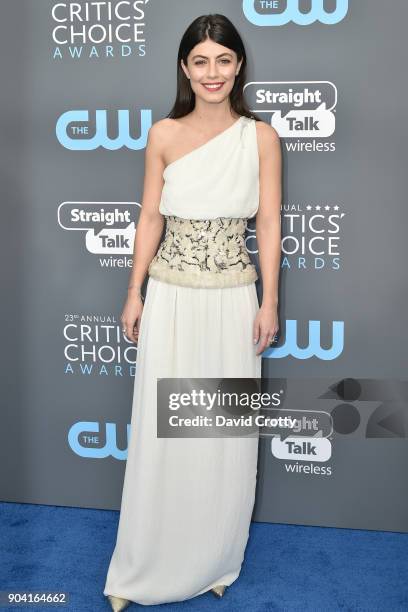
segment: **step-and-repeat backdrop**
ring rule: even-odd
[[[407,175],[405,131],[407,86],[405,48],[408,5],[404,0],[273,0],[164,0],[108,1],[4,0],[1,5],[2,85],[1,97],[3,245],[2,483],[1,500],[109,509],[119,509],[127,447],[137,350],[121,333],[120,316],[124,302],[142,196],[146,139],[151,124],[167,115],[175,98],[177,53],[180,38],[191,21],[203,13],[223,13],[231,19],[242,35],[248,54],[248,80],[244,89],[250,108],[280,132],[283,157],[282,248],[280,284],[280,340],[263,354],[263,375],[279,394],[281,409],[296,416],[299,427],[289,435],[261,435],[255,521],[402,531],[408,531],[407,372]],[[258,263],[255,223],[249,222],[247,245],[254,262]]]

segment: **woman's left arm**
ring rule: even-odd
[[[256,355],[260,354],[270,345],[279,329],[277,312],[278,304],[278,289],[281,253],[281,209],[282,187],[282,159],[280,138],[276,130],[271,126],[263,122],[256,122],[259,154],[259,206],[256,217],[256,234],[262,283],[262,302],[254,323],[254,343],[260,342]]]

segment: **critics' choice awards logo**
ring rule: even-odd
[[[121,255],[125,254],[132,255],[137,221],[141,206],[136,202],[62,202],[57,209],[58,225],[66,231],[78,231],[84,234],[86,248],[89,253],[103,255]],[[112,258],[100,258],[101,267],[111,267],[115,265]]]
[[[280,136],[286,139],[298,139],[297,143],[286,142],[287,151],[319,151],[334,150],[334,143],[301,143],[299,139],[329,138],[335,131],[335,108],[337,104],[337,89],[334,84],[328,81],[258,81],[247,83],[244,88],[250,106],[253,112],[272,115],[270,122]]]
[[[140,109],[140,121],[132,121],[129,110],[121,109],[108,114],[106,110],[98,109],[90,116],[89,110],[70,110],[63,113],[58,119],[56,125],[56,136],[59,143],[65,148],[71,150],[83,151],[94,150],[100,147],[109,150],[117,150],[123,147],[133,150],[139,150],[146,147],[148,132],[152,124],[152,109]],[[139,129],[141,134],[135,137],[130,134]],[[108,118],[112,118],[112,125],[108,127]],[[108,132],[115,135],[109,137]]]
[[[63,335],[64,345],[63,349],[64,365],[64,371],[66,375],[97,376],[111,376],[122,377],[135,375],[137,356],[137,345],[128,339],[122,331],[122,326],[113,315],[91,314],[70,312],[64,315]]]
[[[288,270],[295,269],[300,271],[315,270],[322,271],[327,269],[338,270],[342,268],[342,262],[340,249],[341,243],[341,234],[345,213],[341,211],[339,204],[290,204],[281,206],[282,218],[282,260],[281,267]]]
[[[281,265],[282,269],[304,272],[313,270],[322,271],[329,269],[338,270],[342,269],[341,242],[343,225],[346,218],[346,214],[337,203],[311,204],[290,203],[281,205],[281,217],[282,227],[281,250],[282,254]],[[248,235],[245,239],[248,251],[253,254],[258,254],[258,249],[256,241],[256,229],[248,228]]]
[[[96,59],[100,58],[107,59],[119,56],[125,57],[135,55],[146,56],[145,19],[145,7],[150,0],[114,1],[55,2],[51,7],[52,31],[52,41],[54,45],[52,53],[54,59],[70,58],[78,61],[82,57]]]
[[[317,21],[326,25],[333,25],[338,23],[344,19],[348,12],[348,0],[335,0],[335,5],[334,10],[327,11],[325,8],[325,0],[310,0],[302,5],[302,0],[243,0],[242,4],[243,12],[247,20],[253,24],[259,26],[282,26],[292,22],[298,25],[305,26],[309,25]]]

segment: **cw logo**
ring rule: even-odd
[[[70,447],[77,455],[88,458],[101,459],[110,456],[124,461],[127,457],[127,449],[121,450],[117,448],[117,432],[115,423],[106,423],[105,430],[105,437],[106,441],[104,447],[91,447],[90,444],[95,444],[99,441],[99,437],[91,434],[99,434],[99,423],[95,422],[78,422],[71,427],[68,434],[68,442]],[[127,426],[127,438],[129,441],[130,435],[130,423]],[[85,441],[86,445],[82,445]]]
[[[318,21],[324,24],[331,25],[338,23],[345,17],[348,11],[348,0],[337,0],[335,10],[331,12],[324,11],[324,0],[310,0],[311,6],[310,11],[306,13],[300,11],[299,6],[300,0],[286,0],[286,8],[283,12],[277,13],[259,13],[255,8],[258,0],[243,0],[243,11],[246,18],[252,23],[259,26],[280,26],[292,22],[302,26],[309,25],[314,22]],[[262,8],[270,8],[273,3],[261,0],[259,3]]]
[[[338,357],[342,353],[344,346],[344,321],[333,321],[332,330],[332,346],[328,349],[322,349],[320,339],[320,321],[309,321],[309,345],[304,348],[300,348],[297,344],[297,320],[286,320],[286,334],[285,343],[281,346],[268,348],[262,353],[262,357],[269,358],[282,358],[290,355],[298,359],[308,359],[315,356],[323,360],[332,360]]]
[[[70,150],[93,150],[100,147],[110,150],[116,150],[122,147],[126,147],[133,150],[139,150],[146,146],[148,132],[152,124],[152,112],[148,109],[141,109],[140,113],[141,117],[141,136],[135,139],[130,136],[129,129],[130,122],[129,115],[129,111],[125,109],[117,110],[118,118],[118,134],[116,138],[109,138],[107,131],[107,110],[95,110],[95,135],[89,136],[89,125],[73,126],[71,124],[78,123],[87,124],[89,121],[89,112],[86,110],[73,110],[65,112],[58,118],[56,126],[56,136],[61,145]],[[67,132],[70,127],[70,133]]]

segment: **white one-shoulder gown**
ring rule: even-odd
[[[125,598],[141,604],[156,604],[186,600],[201,594],[220,584],[231,585],[239,576],[248,537],[255,496],[257,469],[258,437],[192,438],[156,438],[156,410],[157,378],[180,377],[257,377],[261,377],[261,359],[253,342],[253,324],[259,305],[254,281],[245,285],[211,288],[186,286],[163,281],[149,276],[139,335],[131,421],[131,428],[116,544],[107,575],[104,594]],[[183,219],[248,218],[255,216],[259,201],[259,163],[255,120],[242,116],[229,127],[206,143],[168,165],[162,175],[165,181],[159,210],[164,215],[174,215]]]

